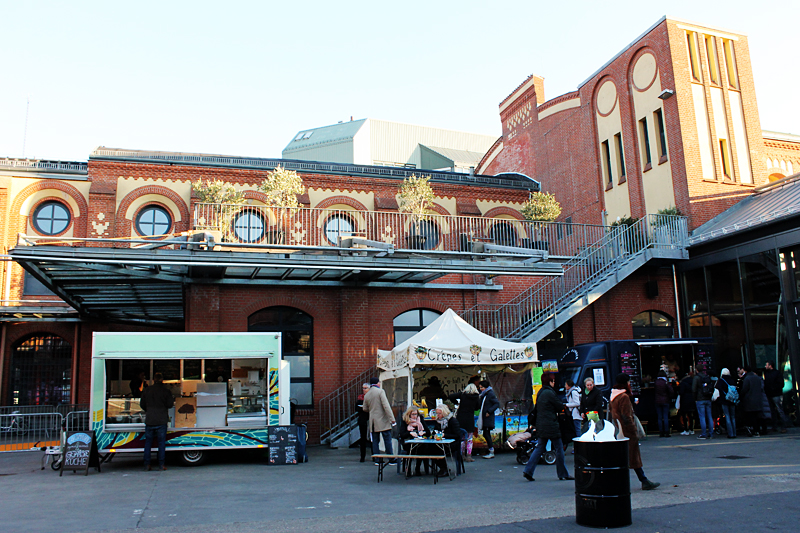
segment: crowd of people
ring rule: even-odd
[[[674,401],[682,435],[695,435],[695,425],[699,422],[701,440],[711,439],[715,432],[715,420],[720,421],[716,431],[726,431],[728,438],[737,438],[737,428],[743,428],[752,436],[764,435],[770,422],[774,431],[785,433],[789,422],[782,405],[784,380],[782,374],[768,361],[763,378],[749,368],[737,367],[735,379],[727,368],[722,369],[718,378],[714,379],[703,369],[691,370],[678,381],[661,368],[653,385],[656,419],[660,437],[669,438],[672,432],[670,413]],[[629,441],[629,466],[636,474],[644,490],[654,490],[660,483],[650,481],[644,473],[638,444],[645,432],[634,411],[639,399],[632,394],[629,374],[621,374],[616,377],[608,402],[590,377],[585,380],[582,389],[569,379],[565,381],[565,397],[563,402],[555,390],[556,374],[545,371],[529,421],[528,436],[535,432],[536,444],[523,471],[523,477],[531,482],[538,462],[547,448],[555,452],[556,474],[559,480],[573,480],[565,464],[565,451],[573,438],[586,432],[592,422],[598,425],[611,422]],[[430,437],[435,430],[455,443],[457,455],[465,462],[472,462],[473,436],[481,432],[488,446],[487,460],[495,457],[491,433],[500,403],[489,382],[474,376],[462,391],[446,396],[437,377],[432,377],[420,395],[438,407],[430,410],[435,424],[426,426],[420,408],[412,406],[403,414],[398,433],[400,445],[408,452],[411,440]],[[379,453],[379,441],[383,440],[387,455],[392,453],[391,435],[396,423],[389,402],[374,377],[364,388],[358,407],[361,436],[361,462],[365,460],[369,434],[374,455]],[[425,460],[417,460],[415,474],[420,475],[423,465],[427,474],[430,465]],[[441,476],[447,472],[444,460],[433,465]],[[439,401],[444,398],[458,405],[456,413]]]

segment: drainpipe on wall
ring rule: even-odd
[[[674,263],[672,266],[673,280],[673,284],[675,300],[676,310],[676,319],[678,330],[678,338],[682,338],[681,316],[680,312],[678,292],[676,271]]]

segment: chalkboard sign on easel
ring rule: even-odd
[[[80,471],[84,471],[84,475],[88,475],[89,467],[95,467],[100,473],[100,460],[94,433],[92,432],[67,432],[65,438],[65,443],[63,451],[63,459],[61,463],[60,476],[63,476],[63,471],[68,470],[75,472]]]
[[[268,431],[269,459],[269,464],[298,464],[298,452],[297,448],[298,442],[297,427],[293,425],[288,426],[269,426]]]
[[[631,377],[630,378],[631,390],[633,395],[638,397],[641,392],[641,374],[639,354],[632,351],[628,352],[620,353],[621,372]]]

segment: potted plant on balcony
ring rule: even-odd
[[[192,189],[201,204],[209,204],[201,207],[197,217],[198,229],[215,229],[220,232],[220,236],[227,238],[231,228],[232,218],[239,209],[239,206],[246,203],[243,191],[237,191],[232,184],[219,180],[203,180],[192,183]]]
[[[409,243],[411,249],[424,249],[427,236],[422,229],[422,223],[427,217],[428,212],[433,206],[434,192],[429,183],[430,177],[412,175],[406,178],[400,188],[399,200],[398,204],[400,213],[411,213],[411,224],[409,230]]]
[[[664,246],[671,247],[684,244],[684,240],[688,235],[686,219],[677,217],[684,217],[679,209],[673,206],[659,210],[654,218],[653,226],[655,239],[656,243],[660,246]]]
[[[262,183],[258,185],[258,190],[267,196],[266,204],[274,209],[278,226],[276,230],[267,235],[269,242],[276,244],[283,242],[286,234],[288,221],[299,208],[299,203],[296,196],[302,194],[306,191],[301,178],[295,171],[278,166],[274,170],[270,171]]]
[[[532,221],[531,230],[539,239],[530,238],[522,241],[527,243],[527,247],[543,250],[549,250],[549,242],[545,235],[541,235],[544,223],[556,220],[562,211],[562,207],[553,194],[542,192],[533,192],[526,203],[521,207],[521,213],[526,220]]]

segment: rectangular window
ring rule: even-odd
[[[724,38],[723,44],[726,67],[728,82],[729,86],[737,89],[739,88],[733,41]]]
[[[719,143],[721,155],[723,173],[725,177],[730,179],[732,176],[730,155],[728,149],[728,143],[726,139],[719,139]]]
[[[718,85],[720,84],[719,65],[715,37],[706,35],[705,40],[708,67],[711,83]]]
[[[659,133],[657,140],[658,147],[659,163],[667,162],[667,155],[666,136],[662,110],[660,108],[654,112],[654,120]]]
[[[618,178],[620,182],[624,181],[626,174],[625,167],[624,154],[624,150],[622,140],[621,133],[617,133],[614,138],[615,144],[615,150],[617,161],[617,166]]]
[[[697,40],[697,36],[696,32],[686,32],[687,40],[687,47],[690,65],[690,68],[693,79],[697,81],[702,81],[702,77],[701,73]]]
[[[609,185],[613,185],[613,181],[611,171],[611,164],[609,144],[608,141],[603,141],[601,144],[602,149],[603,165],[603,169],[606,179],[606,183]]]
[[[565,219],[566,229],[566,235],[570,237],[573,233],[572,220],[571,216]]]
[[[642,163],[645,171],[650,169],[652,167],[651,160],[651,155],[649,143],[649,135],[646,117],[639,120],[639,128],[641,152]]]

